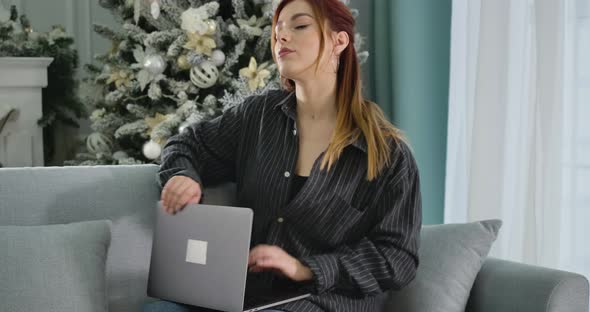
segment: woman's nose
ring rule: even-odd
[[[277,35],[278,37],[280,42],[288,42],[289,40],[289,36],[286,31],[282,30],[284,31],[279,31]]]

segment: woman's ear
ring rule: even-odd
[[[339,56],[342,52],[348,45],[350,41],[349,37],[347,32],[343,31],[341,31],[337,33],[333,33],[333,40],[334,46],[333,50],[336,55]]]

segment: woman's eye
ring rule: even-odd
[[[297,29],[303,29],[307,27],[308,26],[310,25],[301,25],[294,28]]]

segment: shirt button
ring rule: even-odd
[[[286,171],[284,174],[285,177],[288,178],[290,177],[290,172]]]
[[[295,128],[293,131],[293,135],[296,135],[297,131]]]
[[[280,217],[276,220],[280,223],[281,223],[285,220],[281,217]]]

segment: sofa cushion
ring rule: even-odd
[[[110,230],[110,221],[100,220],[66,224],[34,226],[0,226],[0,299],[3,311],[108,311],[108,299],[106,293],[105,264],[111,237]]]
[[[502,223],[500,220],[487,220],[478,222],[458,224],[427,225],[422,227],[420,250],[419,248],[420,262],[416,277],[411,283],[401,290],[391,292],[385,311],[395,311],[464,312],[475,279],[497,235]]]

